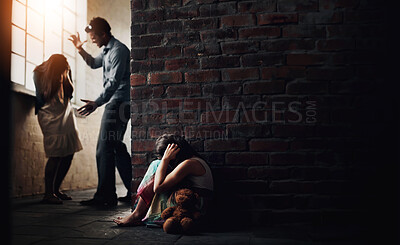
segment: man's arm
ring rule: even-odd
[[[93,57],[84,50],[82,46],[88,40],[83,41],[83,43],[80,39],[80,36],[78,32],[77,31],[77,35],[72,35],[67,39],[71,41],[78,51],[81,56],[82,56],[84,60],[87,64],[89,66],[93,69],[100,68],[102,65],[103,55],[102,53],[96,57],[95,58]]]
[[[113,50],[110,50],[110,57],[111,67],[109,73],[109,75],[104,82],[104,89],[95,102],[98,106],[100,106],[109,101],[119,86],[124,74],[126,69],[129,64],[127,61],[129,57],[129,52],[125,52],[125,50],[121,49],[117,49]]]

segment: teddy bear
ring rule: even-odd
[[[198,212],[195,206],[199,198],[198,194],[189,189],[181,189],[175,192],[175,201],[177,205],[166,209],[162,212],[161,217],[165,221],[163,225],[163,230],[167,233],[173,234],[182,233],[189,234],[195,232],[195,223],[200,217],[200,212]]]

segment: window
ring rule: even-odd
[[[86,1],[78,0],[13,0],[12,9],[12,33],[11,68],[11,79],[17,89],[32,94],[36,90],[33,81],[33,69],[47,59],[53,54],[57,53],[65,55],[71,68],[72,74],[72,78],[75,83],[79,83],[79,76],[82,72],[77,71],[77,52],[75,48],[68,38],[71,34],[76,34],[77,30],[82,30],[86,24]]]

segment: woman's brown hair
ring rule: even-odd
[[[46,102],[54,98],[63,83],[64,97],[69,99],[72,95],[73,89],[71,78],[71,73],[69,65],[65,56],[60,54],[53,54],[49,59],[45,61],[34,69],[34,72],[36,77],[35,81],[36,89],[38,89],[43,98]],[[67,70],[68,72],[68,76],[63,76]],[[61,79],[64,79],[62,83],[61,84]]]

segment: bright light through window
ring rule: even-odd
[[[76,65],[77,53],[72,44],[67,39],[71,34],[75,34],[77,31],[78,20],[86,19],[78,14],[78,9],[86,6],[86,1],[80,0],[13,0],[12,15],[12,39],[11,72],[11,80],[15,83],[27,90],[34,91],[35,89],[32,76],[32,72],[34,68],[55,53],[60,53],[65,55],[71,67],[72,73],[72,78],[75,82],[76,74]]]

